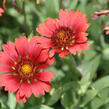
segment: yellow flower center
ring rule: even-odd
[[[24,64],[21,68],[21,70],[24,74],[28,74],[28,73],[32,72],[32,66],[28,64]]]

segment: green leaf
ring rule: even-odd
[[[80,106],[81,107],[83,107],[88,103],[97,95],[98,91],[96,90],[88,90],[85,95],[85,97],[84,95],[81,101]]]
[[[97,55],[92,58],[93,59],[88,60],[84,60],[80,66],[79,67],[80,71],[83,72],[84,72],[84,74],[88,72],[90,72],[91,76],[90,74],[90,78],[91,80],[94,76],[100,63],[100,58],[101,56],[97,54]]]
[[[29,108],[26,109],[54,109],[54,108],[44,105],[39,105]]]
[[[109,89],[108,87],[109,87],[109,83],[108,85],[109,81],[109,76],[105,76],[107,77],[104,77],[96,81],[96,82],[91,85],[92,89],[92,90],[87,91],[84,97],[83,96],[83,101],[82,99],[83,103],[82,102],[81,107],[83,107],[87,104],[93,99],[95,101],[92,103],[96,102],[100,102],[96,105],[97,107],[96,108],[94,107],[95,105],[94,104],[92,109],[95,108],[93,109],[99,109],[97,108],[105,103],[109,102],[108,99],[109,101],[109,99],[108,97],[105,101],[103,100],[99,100],[104,98],[102,97],[106,96],[105,93],[106,94],[105,90],[106,92],[105,88],[108,88],[108,91]],[[103,103],[101,102],[104,101]],[[104,96],[103,95],[104,92]],[[96,96],[97,95],[99,96]]]
[[[85,83],[90,81],[90,77],[91,73],[89,72],[88,72],[84,74],[80,82],[80,84],[85,84]]]
[[[51,93],[51,97],[48,99],[47,104],[48,105],[52,105],[58,101],[63,93],[70,89],[73,89],[71,88],[76,87],[77,83],[75,82],[70,82],[66,83],[58,88],[59,89],[53,89],[55,90]]]
[[[7,98],[8,100],[7,96],[3,95],[5,94],[0,94],[0,109],[9,109],[9,106],[7,104]]]
[[[91,109],[98,109],[102,106],[108,103],[109,103],[109,88],[106,88],[102,90],[96,95],[99,95],[95,97],[88,106],[90,105]],[[104,108],[103,107],[103,109],[104,109]]]
[[[80,96],[85,94],[88,88],[91,83],[92,82],[87,82],[83,84],[80,84],[80,90],[79,88],[78,93]]]
[[[100,90],[105,89],[103,88],[109,87],[109,76],[105,76],[107,77],[104,77],[96,81],[96,82],[92,84],[92,87],[99,91]]]
[[[66,109],[75,109],[76,106],[78,102],[78,99],[76,94],[74,90],[69,90],[61,96],[61,103],[64,107]]]
[[[109,48],[107,48],[103,50],[103,59],[105,60],[109,60]]]
[[[84,6],[86,6],[87,0],[80,0],[81,4]]]
[[[72,1],[68,0],[69,2],[67,8],[68,6],[68,10],[75,9],[78,3],[78,0],[70,0]]]
[[[95,6],[96,2],[95,0],[93,1],[95,2],[92,2],[86,5],[85,12],[86,14],[87,12],[88,22],[92,23],[91,24],[91,25],[88,30],[90,33],[90,35],[91,39],[96,40],[98,40],[100,35],[102,34],[101,31],[100,19],[94,20],[92,20],[92,16],[91,15],[96,11],[100,9],[97,9],[96,4]],[[87,8],[87,9],[86,10],[86,8]]]
[[[41,9],[41,13],[44,13],[42,15],[46,17],[52,17],[57,18],[55,17],[59,14],[57,14],[59,11],[59,3],[58,2],[60,1],[57,0],[47,0],[44,4],[44,5]],[[55,2],[57,1],[57,3]]]
[[[70,60],[67,56],[66,58],[65,56],[64,61],[68,66],[69,67],[69,71],[68,71],[71,78],[76,81],[79,77],[80,75],[80,74],[73,64],[71,58]]]
[[[91,83],[90,78],[90,74],[91,76],[90,72],[86,73],[82,76],[82,78],[80,82],[79,81],[80,87],[78,91],[79,96],[80,95],[84,95],[88,88]]]
[[[9,94],[8,97],[8,103],[7,103],[10,109],[15,109],[17,102],[16,103],[16,98],[14,94]]]

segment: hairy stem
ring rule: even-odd
[[[27,26],[27,21],[25,8],[25,0],[23,0],[23,7],[24,19],[24,26],[26,37],[28,37]]]

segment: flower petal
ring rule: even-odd
[[[20,94],[19,89],[16,94],[16,99],[19,104],[21,100],[25,103],[27,100],[27,98],[25,96],[21,97]]]
[[[15,45],[18,53],[22,58],[26,58],[27,55],[28,57],[28,48],[29,48],[27,39],[25,38],[27,37],[20,37],[20,39],[16,38],[15,41]]]
[[[56,28],[57,28],[56,25],[57,20],[55,19],[53,19],[51,18],[49,16],[45,22],[45,24],[50,31],[55,32]]]
[[[81,53],[81,50],[88,50],[90,45],[92,45],[90,43],[86,42],[85,43],[77,44],[71,47],[69,47],[69,51],[73,54],[76,55],[76,51],[77,52]]]
[[[11,59],[17,62],[19,62],[19,57],[16,50],[15,45],[15,44],[9,41],[8,41],[7,45],[5,44],[2,45],[4,52],[10,56],[10,58],[13,58]]]
[[[81,49],[85,50],[89,50],[89,47],[91,44],[87,42],[79,45]]]
[[[60,22],[61,26],[68,27],[70,26],[71,22],[71,15],[74,14],[74,11],[72,10],[71,9],[70,14],[66,8],[65,11],[61,9],[59,13]]]
[[[75,39],[76,41],[76,43],[83,43],[84,42],[89,38],[85,37],[89,34],[87,33],[81,32],[77,34],[75,35],[77,35]]]
[[[25,96],[24,96],[21,98],[24,103],[27,101],[27,97]]]
[[[17,91],[20,85],[20,80],[17,76],[9,74],[2,74],[4,75],[0,75],[0,86],[5,86],[5,90],[8,91],[10,92],[8,93],[12,93],[16,91]]]
[[[51,84],[50,86],[49,82],[45,82],[39,81],[40,87],[41,87],[45,90],[43,91],[50,92],[51,88]]]
[[[64,56],[68,55],[69,51],[65,49],[63,50],[61,50],[60,54],[59,52],[59,56],[63,58]]]
[[[36,42],[36,38],[35,37],[31,39],[29,43],[29,49],[28,47],[29,51],[28,49],[29,53],[29,58],[33,60],[34,63],[35,59],[38,59],[36,58],[40,55],[42,48],[39,43],[38,45]]]
[[[5,12],[4,11],[1,7],[0,10],[0,16],[3,16],[1,15]]]
[[[38,69],[42,69],[46,68],[50,66],[54,63],[55,59],[53,58],[49,58],[47,61],[38,65],[37,66]]]
[[[44,36],[51,37],[53,33],[53,32],[49,30],[47,26],[44,24],[39,24],[39,26],[40,27],[36,28],[36,31],[40,33],[40,34]]]
[[[52,48],[49,52],[49,57],[53,57],[54,56],[56,52],[55,53],[55,49]]]
[[[76,33],[81,32],[85,32],[90,25],[90,23],[87,23],[88,19],[86,17],[86,13],[84,16],[83,13],[78,10],[73,14],[75,15],[72,15],[71,22],[71,29],[74,31],[76,31]]]
[[[22,83],[19,89],[19,93],[21,97],[25,96],[26,98],[30,97],[32,93],[31,88],[31,84],[30,84],[26,81]]]
[[[31,89],[33,94],[37,97],[39,96],[39,94],[45,95],[44,91],[41,87],[39,83],[39,81],[37,81],[37,82],[32,80],[31,83]]]
[[[13,69],[11,69],[13,68],[7,65],[1,65],[0,63],[0,73],[9,72],[14,72],[16,70]]]
[[[3,64],[11,66],[15,66],[14,60],[7,54],[3,52],[0,52],[0,64]]]
[[[45,70],[42,72],[36,73],[36,75],[35,75],[37,80],[46,81],[50,81],[54,79],[52,78],[56,75],[54,73],[50,71],[45,71]]]
[[[76,55],[76,53],[77,51],[81,53],[81,50],[79,45],[80,44],[69,47],[69,51],[74,55]]]
[[[18,90],[16,94],[16,99],[19,104],[21,100],[19,90]]]
[[[42,48],[49,48],[53,46],[53,44],[51,40],[45,37],[37,36],[35,36],[36,40],[36,43],[40,44],[44,47]]]
[[[49,57],[49,54],[48,49],[43,49],[45,50],[42,50],[40,54],[35,61],[36,64],[38,64],[46,62],[46,61]]]

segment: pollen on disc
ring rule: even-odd
[[[32,68],[31,65],[27,64],[24,64],[21,69],[24,74],[27,73],[32,72]]]

